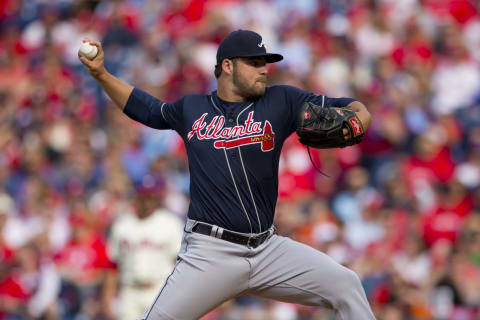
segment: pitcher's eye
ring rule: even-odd
[[[262,61],[252,61],[251,64],[252,66],[257,67],[261,67],[265,65],[266,63]]]

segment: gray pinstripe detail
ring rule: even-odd
[[[250,229],[250,233],[253,233],[253,231],[250,219],[243,202],[240,195],[237,185],[235,181],[234,176],[229,163],[228,156],[226,150],[226,148],[224,148],[224,152],[229,170],[232,178],[233,183],[235,188],[240,202],[248,221]],[[212,96],[211,95],[211,100],[213,105],[217,110],[220,114],[224,114],[221,111],[216,105],[214,101]]]
[[[247,184],[251,197],[254,207],[256,213],[257,219],[259,226],[259,232],[262,232],[262,228],[261,223],[259,217],[258,211],[253,195],[249,182],[248,178],[244,164],[240,146],[237,146],[238,149],[241,162],[243,171],[247,182]],[[253,105],[253,103],[252,103],[249,105],[238,114],[237,119],[237,126],[239,126],[239,118],[242,113]]]
[[[161,106],[161,111],[162,117],[163,117],[166,122],[167,120],[164,115],[163,110],[163,108],[166,103],[165,101]]]
[[[249,223],[250,229],[250,233],[253,233],[252,225],[245,207],[242,200],[234,178],[233,173],[231,169],[226,151],[225,147],[224,150],[224,151],[227,163],[232,179],[235,188],[239,199],[243,209],[245,213]]]

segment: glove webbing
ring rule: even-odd
[[[311,118],[305,122],[310,125],[311,123],[316,124],[317,124],[318,120],[323,120],[325,119],[324,112],[322,112],[323,107],[324,109],[324,104],[325,96],[322,96],[322,103],[320,111],[315,110],[315,108],[310,108],[310,111],[316,116]]]

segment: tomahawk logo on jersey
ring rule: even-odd
[[[252,144],[261,144],[261,150],[264,152],[271,151],[274,147],[274,137],[275,135],[272,129],[272,126],[268,120],[263,123],[254,121],[254,111],[251,111],[248,115],[245,125],[239,125],[232,127],[224,127],[225,121],[225,116],[214,116],[208,125],[205,120],[209,113],[204,113],[201,117],[194,122],[192,126],[192,130],[187,135],[188,140],[191,140],[195,135],[198,140],[211,139],[217,140],[213,144],[216,149],[226,148],[227,149]]]

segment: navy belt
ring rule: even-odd
[[[211,225],[202,223],[198,223],[192,228],[192,232],[198,233],[214,237],[230,242],[246,246],[252,248],[256,248],[266,241],[274,232],[272,228],[262,233],[249,236],[237,233],[224,229],[223,228],[221,233],[216,231],[212,232],[212,228],[213,229],[218,227]]]

